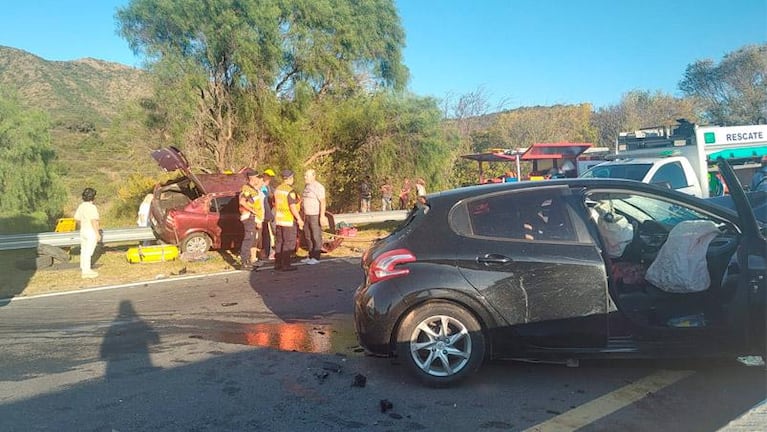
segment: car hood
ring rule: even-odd
[[[199,179],[190,169],[188,161],[183,153],[175,147],[172,146],[152,151],[151,155],[162,169],[168,172],[178,170],[182,171],[197,187],[203,195],[209,192],[203,183]]]

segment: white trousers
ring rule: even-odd
[[[80,260],[80,267],[82,272],[86,273],[91,271],[91,261],[97,245],[97,234],[92,231],[81,231],[80,236],[81,241]]]

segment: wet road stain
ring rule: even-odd
[[[342,323],[327,324],[305,323],[269,323],[247,324],[230,323],[226,329],[217,329],[213,331],[204,331],[189,336],[189,338],[206,340],[224,343],[235,344],[274,349],[282,351],[290,351],[308,353],[342,353],[364,355],[363,350],[358,346],[352,324]]]

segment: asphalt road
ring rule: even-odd
[[[663,361],[618,361],[582,362],[580,367],[516,362],[491,362],[464,384],[450,389],[429,389],[416,384],[396,361],[365,356],[357,345],[352,326],[352,294],[362,277],[357,260],[335,260],[283,274],[264,269],[254,273],[240,272],[14,301],[0,308],[0,431],[221,431],[331,431],[335,430],[394,431],[432,430],[447,431],[510,430],[657,431],[716,431],[766,397],[767,383],[764,367],[745,367],[735,362]]]

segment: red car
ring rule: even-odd
[[[155,187],[150,216],[150,224],[157,238],[166,243],[178,245],[182,252],[205,253],[211,248],[229,250],[239,248],[243,238],[243,225],[239,218],[239,193],[241,186],[247,182],[247,177],[244,173],[230,174],[220,174],[194,173],[190,170],[188,161],[181,151],[174,147],[169,147],[153,151],[152,156],[165,171],[180,170],[184,175],[179,178]],[[323,252],[333,251],[343,239],[336,237],[332,240],[323,243]],[[326,211],[331,234],[335,232],[334,215]],[[297,244],[301,244],[302,236],[300,232]]]
[[[239,218],[238,196],[241,186],[247,182],[246,174],[195,174],[189,168],[189,164],[182,152],[174,147],[169,147],[153,151],[152,156],[165,171],[180,170],[184,175],[179,178],[155,187],[150,216],[150,223],[156,236],[165,243],[178,245],[183,252],[205,253],[210,249],[233,249],[239,247],[243,237],[243,226]]]

